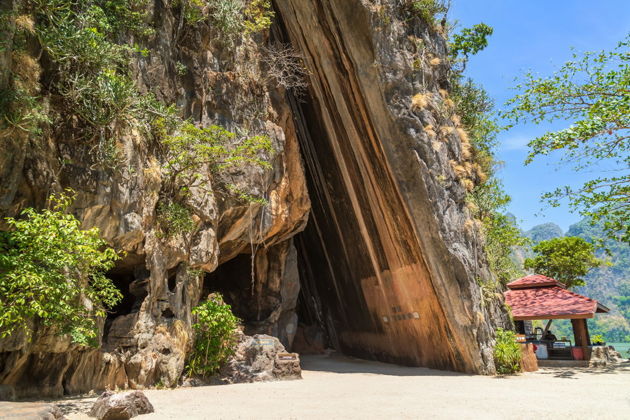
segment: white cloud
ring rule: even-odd
[[[534,138],[531,136],[511,136],[501,142],[500,148],[504,150],[527,150],[527,144]]]

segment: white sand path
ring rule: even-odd
[[[422,368],[412,368],[341,357],[308,356],[302,358],[304,380],[144,391],[155,408],[155,413],[136,417],[140,420],[165,419],[385,419],[592,419],[630,419],[630,362],[613,369],[544,369],[538,372],[505,378],[465,375]],[[84,414],[71,414],[70,419],[89,419]],[[73,400],[84,405],[94,400]]]

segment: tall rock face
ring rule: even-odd
[[[233,131],[264,134],[271,138],[270,168],[241,167],[218,174],[201,171],[201,182],[212,189],[191,185],[184,205],[192,211],[193,232],[167,237],[160,227],[158,207],[165,188],[165,163],[159,148],[139,130],[125,130],[115,141],[117,166],[104,168],[97,160],[99,149],[65,127],[50,126],[34,137],[11,129],[0,133],[5,146],[0,161],[0,216],[14,216],[27,206],[43,208],[50,193],[70,187],[78,193],[72,211],[86,227],[98,227],[106,241],[126,255],[108,275],[123,292],[124,299],[101,324],[100,347],[82,348],[34,323],[32,340],[19,334],[0,340],[0,383],[12,385],[19,396],[71,394],[106,388],[140,388],[160,383],[171,387],[179,381],[192,340],[191,309],[208,293],[220,290],[245,324],[247,333],[273,334],[290,348],[298,322],[317,324],[326,330],[330,345],[343,352],[389,361],[478,373],[493,372],[491,347],[493,327],[507,322],[499,302],[482,298],[476,280],[489,278],[476,225],[464,205],[469,179],[463,179],[456,166],[467,158],[465,137],[449,107],[445,40],[417,17],[409,20],[398,1],[336,0],[275,0],[276,22],[270,31],[241,35],[228,44],[211,24],[183,25],[181,15],[166,2],[151,2],[149,17],[156,33],[142,42],[151,54],[135,57],[131,67],[139,91],[152,93],[165,104],[176,104],[183,117],[202,127],[217,123]],[[271,39],[290,43],[303,57],[310,85],[298,101],[270,79],[263,58]],[[37,65],[38,94],[48,99],[49,64],[34,46],[30,52]],[[0,54],[0,84],[3,89],[10,72],[19,72],[19,57],[11,53],[10,37],[8,46]],[[227,192],[226,184],[243,193],[264,197],[267,203],[244,201]],[[14,0],[1,6],[10,9],[22,2]]]
[[[410,16],[400,2],[356,0],[279,0],[275,1],[289,40],[302,52],[311,75],[311,97],[298,110],[313,209],[307,230],[299,236],[298,247],[302,260],[303,299],[310,305],[311,317],[323,324],[335,346],[349,353],[404,363],[470,372],[492,372],[493,366],[490,343],[494,326],[506,320],[496,302],[483,303],[476,281],[488,277],[476,227],[465,206],[466,182],[457,175],[455,165],[466,160],[466,138],[449,108],[445,38],[417,17]]]
[[[229,42],[218,30],[206,24],[183,25],[179,11],[157,1],[147,16],[156,32],[142,45],[150,51],[147,56],[137,55],[131,63],[135,84],[142,93],[151,92],[164,104],[176,104],[182,116],[202,128],[216,123],[234,132],[268,135],[274,151],[265,157],[270,163],[270,169],[245,165],[217,174],[200,169],[200,185],[211,186],[205,189],[192,184],[183,204],[191,211],[195,226],[192,232],[166,236],[159,222],[159,203],[165,193],[165,163],[160,148],[138,129],[125,130],[115,141],[115,166],[103,168],[98,159],[99,144],[73,135],[73,131],[52,126],[45,128],[43,134],[29,137],[18,130],[4,129],[0,176],[0,216],[16,216],[24,207],[44,208],[48,194],[70,188],[78,194],[72,209],[85,228],[98,227],[103,237],[125,256],[108,275],[125,296],[123,300],[102,323],[99,349],[81,348],[35,324],[32,341],[19,334],[0,341],[0,382],[14,386],[18,396],[73,394],[101,388],[140,388],[160,383],[169,386],[178,384],[192,340],[191,310],[204,295],[222,287],[198,270],[211,274],[221,264],[236,260],[244,266],[243,279],[233,277],[228,280],[261,309],[244,314],[252,333],[273,333],[284,338],[288,346],[295,330],[295,303],[299,289],[292,237],[306,226],[310,205],[291,111],[283,99],[283,92],[271,85],[262,70],[261,48],[267,41],[263,34],[243,35]],[[2,54],[2,82],[8,72],[19,72],[18,52]],[[48,62],[40,60],[41,94],[47,98]],[[266,203],[244,200],[229,192],[228,185],[249,195],[266,199]],[[22,2],[11,2],[16,9]]]

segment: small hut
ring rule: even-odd
[[[536,354],[540,358],[588,360],[590,356],[590,349],[591,343],[586,319],[595,317],[595,313],[607,313],[609,309],[594,299],[569,291],[564,284],[552,278],[537,274],[524,277],[507,284],[508,290],[504,293],[506,302],[510,307],[516,324],[517,332],[523,334],[528,342],[534,342],[538,347],[545,346]],[[570,319],[573,326],[574,340],[573,344],[568,340],[549,339],[547,334],[553,319]],[[536,334],[531,329],[531,320],[549,320],[544,330]]]

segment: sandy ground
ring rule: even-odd
[[[278,382],[144,391],[155,408],[155,413],[136,417],[140,420],[165,419],[416,419],[424,418],[453,419],[594,419],[630,419],[630,362],[625,363],[613,369],[581,369],[557,368],[505,378],[466,375],[421,368],[412,368],[340,357],[308,356],[302,358],[303,380]],[[89,408],[94,398],[61,401],[66,410]],[[90,419],[85,414],[71,413],[69,419]]]

